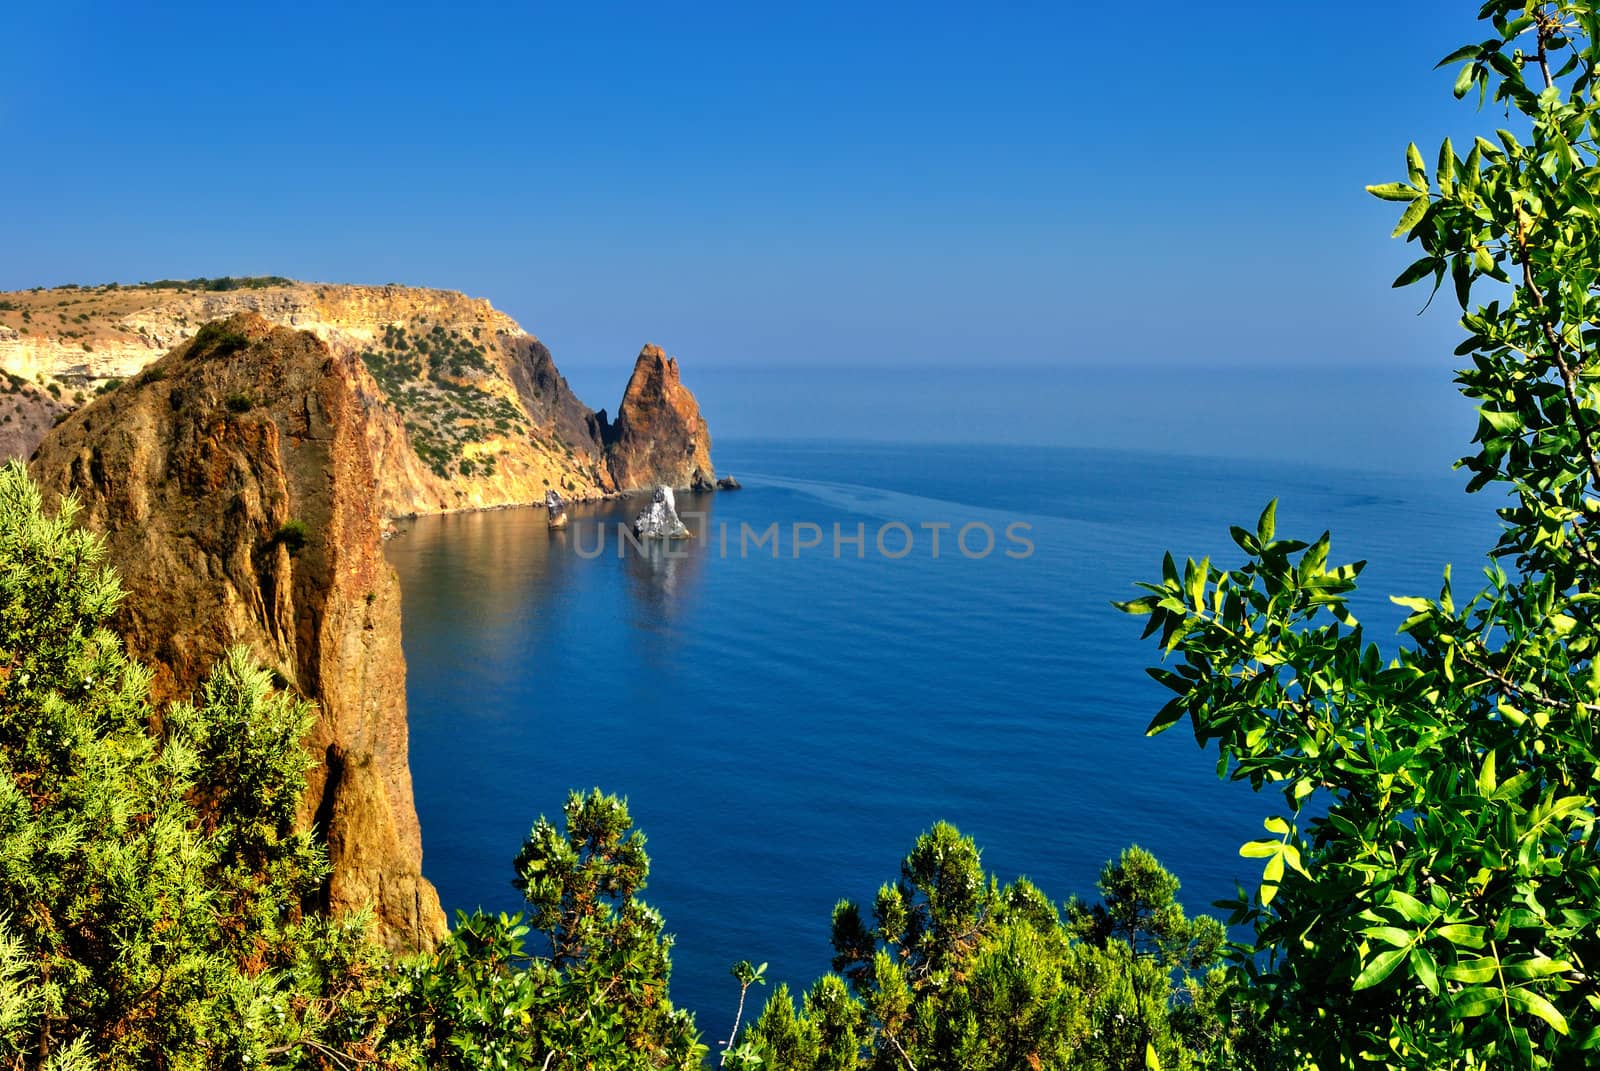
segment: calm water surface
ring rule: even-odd
[[[637,502],[581,508],[567,533],[548,534],[542,511],[520,510],[416,520],[388,549],[404,588],[413,770],[428,873],[448,909],[518,910],[510,863],[538,814],[557,816],[568,789],[596,786],[627,796],[654,863],[646,895],[677,936],[673,997],[698,1013],[707,1042],[724,1036],[737,993],[727,967],[736,960],[770,961],[769,977],[802,988],[828,968],[830,911],[841,896],[869,901],[922,830],[942,817],[977,839],[988,868],[1006,880],[1025,873],[1053,897],[1090,896],[1100,863],[1135,841],[1154,852],[1182,878],[1184,902],[1199,910],[1255,875],[1236,849],[1282,801],[1217,781],[1214,762],[1182,727],[1153,741],[1142,734],[1165,692],[1142,673],[1156,652],[1109,603],[1158,573],[1162,550],[1236,558],[1226,533],[1280,496],[1280,532],[1311,536],[1332,528],[1336,560],[1371,559],[1356,609],[1377,636],[1390,637],[1401,616],[1385,596],[1435,592],[1446,561],[1465,587],[1496,529],[1488,501],[1463,495],[1459,476],[1419,477],[1097,450],[718,442],[717,463],[746,484],[741,493],[683,497],[712,537],[675,555],[617,555],[614,525],[631,517]],[[954,551],[949,530],[936,560],[922,523],[989,524],[1000,538],[990,556],[971,560]],[[877,554],[872,534],[894,520],[914,531],[913,551],[897,561]],[[760,528],[782,526],[781,557],[739,553],[740,524]],[[831,554],[833,525],[867,530],[866,558]],[[823,546],[791,557],[790,525],[811,522],[825,533]],[[1031,557],[1007,558],[1003,529],[1015,520],[1030,525]]]

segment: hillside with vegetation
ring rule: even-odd
[[[351,674],[351,689],[373,668],[316,623],[384,604],[392,577],[370,553],[376,507],[347,500],[383,453],[373,444],[417,433],[369,399],[416,392],[415,411],[452,424],[500,416],[451,408],[480,372],[469,332],[380,333],[349,350],[246,311],[205,330],[56,428],[29,472],[15,462],[0,472],[0,1059],[15,1068],[695,1068],[791,1071],[1285,1069],[1534,1070],[1595,1066],[1600,1045],[1600,662],[1600,72],[1600,11],[1586,4],[1488,1],[1482,39],[1449,54],[1457,96],[1492,101],[1509,126],[1432,152],[1406,147],[1402,179],[1369,188],[1401,213],[1395,229],[1419,254],[1394,285],[1428,284],[1462,308],[1458,384],[1481,418],[1461,467],[1504,525],[1477,588],[1447,570],[1437,595],[1396,594],[1409,616],[1386,654],[1350,610],[1364,562],[1339,562],[1331,534],[1280,534],[1274,505],[1232,530],[1234,562],[1173,558],[1122,607],[1159,646],[1151,675],[1173,693],[1148,732],[1188,727],[1222,776],[1260,792],[1263,835],[1239,848],[1254,877],[1217,919],[1184,911],[1176,878],[1135,847],[1106,864],[1092,905],[986,872],[977,845],[943,822],[923,832],[871,900],[841,900],[832,913],[832,960],[802,993],[766,977],[764,965],[730,965],[727,1027],[696,1022],[671,1004],[669,923],[642,900],[651,862],[623,798],[574,791],[556,821],[538,817],[507,872],[527,902],[520,916],[464,916],[430,948],[382,938],[382,902],[330,904],[324,893],[343,846],[305,824],[304,801],[316,792],[319,713],[301,701],[298,676]],[[190,554],[232,586],[218,618],[263,630],[243,647],[204,650],[166,635],[161,620],[196,612],[195,596],[109,569],[140,538],[147,556]],[[178,539],[180,507],[226,489]],[[130,478],[177,461],[174,484]],[[159,668],[129,657],[128,646],[161,651]]]
[[[618,411],[632,416],[613,425],[574,396],[543,343],[487,301],[448,291],[409,287],[301,283],[276,276],[57,287],[0,293],[0,370],[27,387],[10,437],[0,413],[0,444],[13,443],[3,456],[27,457],[59,416],[117,388],[212,322],[249,311],[275,324],[313,332],[336,353],[359,356],[374,377],[381,402],[394,413],[406,434],[383,446],[379,491],[385,517],[541,502],[550,489],[573,501],[666,484],[680,488],[712,484],[709,432],[694,400],[655,346],[644,346]]]

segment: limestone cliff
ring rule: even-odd
[[[710,455],[710,435],[694,396],[682,385],[677,361],[656,345],[646,345],[638,356],[614,424],[606,423],[603,410],[600,416],[607,463],[614,483],[620,487],[639,487],[655,484],[711,490],[715,477]]]
[[[486,301],[447,291],[405,287],[299,283],[273,277],[21,291],[0,295],[0,370],[54,389],[67,409],[129,377],[212,321],[248,310],[275,324],[310,330],[336,355],[356,357],[371,374],[384,415],[366,426],[377,469],[379,509],[386,517],[539,502],[551,488],[573,501],[658,485],[689,486],[696,467],[710,477],[709,438],[692,397],[679,380],[676,363],[649,346],[641,356],[613,427],[574,396],[543,344]],[[20,436],[6,456],[29,444]]]
[[[242,313],[209,326],[124,384],[73,412],[41,444],[31,464],[33,475],[46,489],[78,496],[85,506],[84,524],[104,534],[129,594],[116,623],[131,653],[152,667],[157,698],[188,696],[224,648],[247,643],[284,685],[318,701],[321,714],[306,744],[321,761],[313,771],[304,815],[325,831],[333,870],[326,897],[335,910],[372,902],[391,945],[430,945],[445,926],[437,895],[421,874],[421,845],[408,766],[405,679],[398,584],[381,547],[379,446],[394,450],[401,434],[362,359],[307,333],[276,326],[255,313]]]

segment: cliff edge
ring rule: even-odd
[[[152,691],[158,700],[189,696],[223,650],[243,642],[286,686],[320,703],[320,717],[305,744],[317,759],[302,813],[325,833],[332,869],[325,905],[335,910],[372,903],[385,940],[394,947],[430,947],[446,927],[438,896],[421,874],[421,841],[408,766],[405,679],[398,583],[381,547],[383,480],[374,444],[392,444],[401,433],[360,357],[338,352],[310,332],[289,330],[248,311],[210,325],[117,388],[71,412],[37,449],[30,470],[45,489],[79,497],[87,526],[103,534],[129,593],[116,620],[130,652],[155,672]]]
[[[411,287],[305,283],[273,277],[23,290],[0,294],[0,369],[26,388],[14,437],[6,438],[0,412],[0,456],[28,456],[54,418],[127,381],[210,322],[251,311],[273,324],[314,332],[335,355],[355,358],[371,375],[376,397],[391,415],[368,428],[378,476],[379,511],[386,517],[543,502],[550,489],[572,502],[666,484],[689,488],[695,469],[712,476],[708,434],[692,394],[681,384],[676,363],[651,345],[639,356],[614,427],[575,396],[543,343],[487,301],[450,291]]]

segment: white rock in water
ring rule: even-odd
[[[669,486],[661,485],[654,493],[651,505],[637,516],[633,526],[635,534],[642,538],[673,539],[689,539],[692,535],[676,513],[674,492]]]

